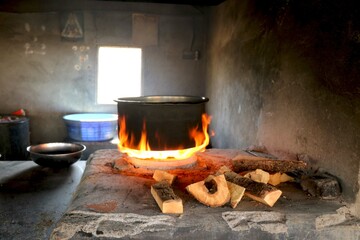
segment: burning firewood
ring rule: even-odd
[[[257,201],[265,204],[271,207],[274,205],[281,195],[282,191],[270,185],[269,185],[259,182],[254,181],[248,178],[240,176],[240,175],[230,170],[222,169],[219,170],[225,173],[224,174],[224,175],[227,181],[236,184],[245,188],[246,189],[245,194],[247,196]]]
[[[235,172],[249,171],[252,170],[261,169],[268,172],[292,172],[298,170],[304,170],[306,167],[306,163],[302,161],[294,160],[277,160],[259,157],[243,155],[239,155],[232,159],[233,167]]]
[[[165,180],[166,181],[171,185],[174,181],[176,177],[176,176],[165,171],[161,170],[155,170],[153,176],[154,179],[158,182]]]
[[[206,180],[201,181],[191,184],[186,187],[186,190],[200,202],[206,205],[211,207],[215,207],[222,206],[230,200],[230,194],[225,177],[221,174],[222,175],[208,177]]]
[[[162,213],[181,214],[183,213],[183,207],[182,200],[175,194],[168,181],[164,180],[163,180],[151,186],[151,193],[158,205],[162,212]]]

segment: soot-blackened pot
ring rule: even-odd
[[[202,129],[202,114],[205,113],[205,103],[209,101],[207,97],[193,96],[147,96],[123,98],[118,98],[116,101],[118,106],[119,126],[120,131],[120,119],[124,116],[126,120],[126,130],[136,138],[135,142],[139,141],[141,136],[141,132],[145,127],[149,144],[152,150],[178,149],[179,147],[188,148],[194,146],[194,142],[189,136],[189,129],[196,127]]]

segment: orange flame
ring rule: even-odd
[[[165,150],[153,151],[150,147],[147,138],[146,127],[144,122],[140,140],[138,144],[134,143],[134,136],[127,133],[125,116],[120,117],[119,136],[119,143],[118,147],[121,152],[126,153],[131,157],[139,158],[144,159],[152,159],[161,160],[165,161],[170,159],[171,160],[177,159],[178,160],[185,159],[191,157],[195,153],[200,151],[204,151],[210,140],[208,132],[208,126],[211,121],[211,116],[204,114],[202,116],[202,127],[201,131],[196,127],[190,129],[189,133],[190,137],[194,140],[195,146],[190,148],[174,150]]]

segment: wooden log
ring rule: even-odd
[[[294,160],[277,160],[271,159],[252,156],[242,155],[238,155],[232,159],[233,168],[235,172],[251,171],[252,170],[261,169],[268,172],[291,172],[299,170],[306,170],[306,163],[302,161]]]
[[[216,207],[221,206],[228,202],[230,199],[230,194],[224,175],[220,175],[216,176],[212,176],[206,181],[201,181],[191,184],[186,187],[186,190],[200,202],[208,206],[212,207]],[[206,185],[209,181],[213,182],[213,191],[209,190]]]
[[[178,214],[182,214],[183,212],[183,207],[182,200],[175,194],[168,181],[164,180],[164,181],[157,182],[157,183],[151,186],[151,193],[158,205],[162,212],[163,213]]]
[[[277,173],[271,174],[270,173],[268,184],[270,184],[274,186],[276,186],[281,183],[281,177],[282,173],[278,172]]]
[[[261,169],[257,169],[254,171],[249,172],[243,176],[251,179],[257,182],[261,182],[266,184],[268,183],[270,178],[270,174],[268,172],[264,171]]]
[[[274,186],[275,186],[283,182],[293,181],[295,179],[289,176],[285,173],[278,172],[273,174],[269,174],[269,173],[260,169],[256,169],[255,171],[252,171],[245,174],[244,177],[246,177],[251,179],[257,182],[261,182],[266,184],[270,184]]]
[[[176,177],[176,176],[165,171],[161,170],[155,170],[153,176],[154,179],[158,182],[165,180],[166,181],[171,185],[174,181]]]
[[[283,182],[289,182],[294,181],[294,178],[290,176],[285,173],[282,173],[280,177],[280,181]]]
[[[231,182],[227,181],[228,188],[230,193],[230,204],[232,208],[236,208],[238,204],[241,200],[245,192],[245,188]]]
[[[226,180],[233,183],[243,187],[246,189],[245,194],[247,196],[257,201],[265,204],[271,207],[274,205],[281,195],[282,191],[270,185],[264,184],[265,183],[256,182],[248,178],[243,177],[236,173],[232,171],[228,171],[224,173]]]

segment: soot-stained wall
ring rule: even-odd
[[[209,20],[209,51],[207,71],[207,95],[210,99],[208,110],[213,117],[212,127],[216,134],[212,141],[213,147],[228,148],[245,148],[251,145],[263,145],[270,152],[286,158],[299,158],[309,160],[314,168],[321,168],[339,177],[342,185],[345,198],[355,201],[359,188],[360,128],[360,82],[358,78],[360,74],[360,23],[357,17],[359,9],[354,2],[324,1],[246,1],[228,0],[212,9]]]
[[[97,47],[100,45],[142,47],[143,51],[143,95],[169,94],[204,95],[203,60],[194,60],[183,59],[183,50],[188,51],[192,48],[203,52],[205,37],[204,18],[201,12],[190,6],[179,6],[175,9],[172,5],[152,4],[140,4],[105,2],[92,2],[83,6],[78,6],[74,3],[63,4],[57,1],[51,1],[43,5],[26,5],[25,2],[15,1],[19,5],[8,4],[12,11],[20,10],[17,12],[6,12],[6,7],[2,6],[0,14],[0,46],[1,56],[0,73],[0,113],[9,113],[20,108],[25,108],[30,118],[31,144],[58,141],[62,141],[67,137],[65,125],[62,119],[63,115],[71,113],[90,112],[105,112],[116,113],[117,109],[116,105],[97,105],[96,100],[97,60]],[[158,22],[157,43],[153,44],[138,45],[132,42],[132,13],[145,14],[156,17]],[[84,39],[79,42],[63,41],[60,37],[62,13],[75,10],[83,15]]]

